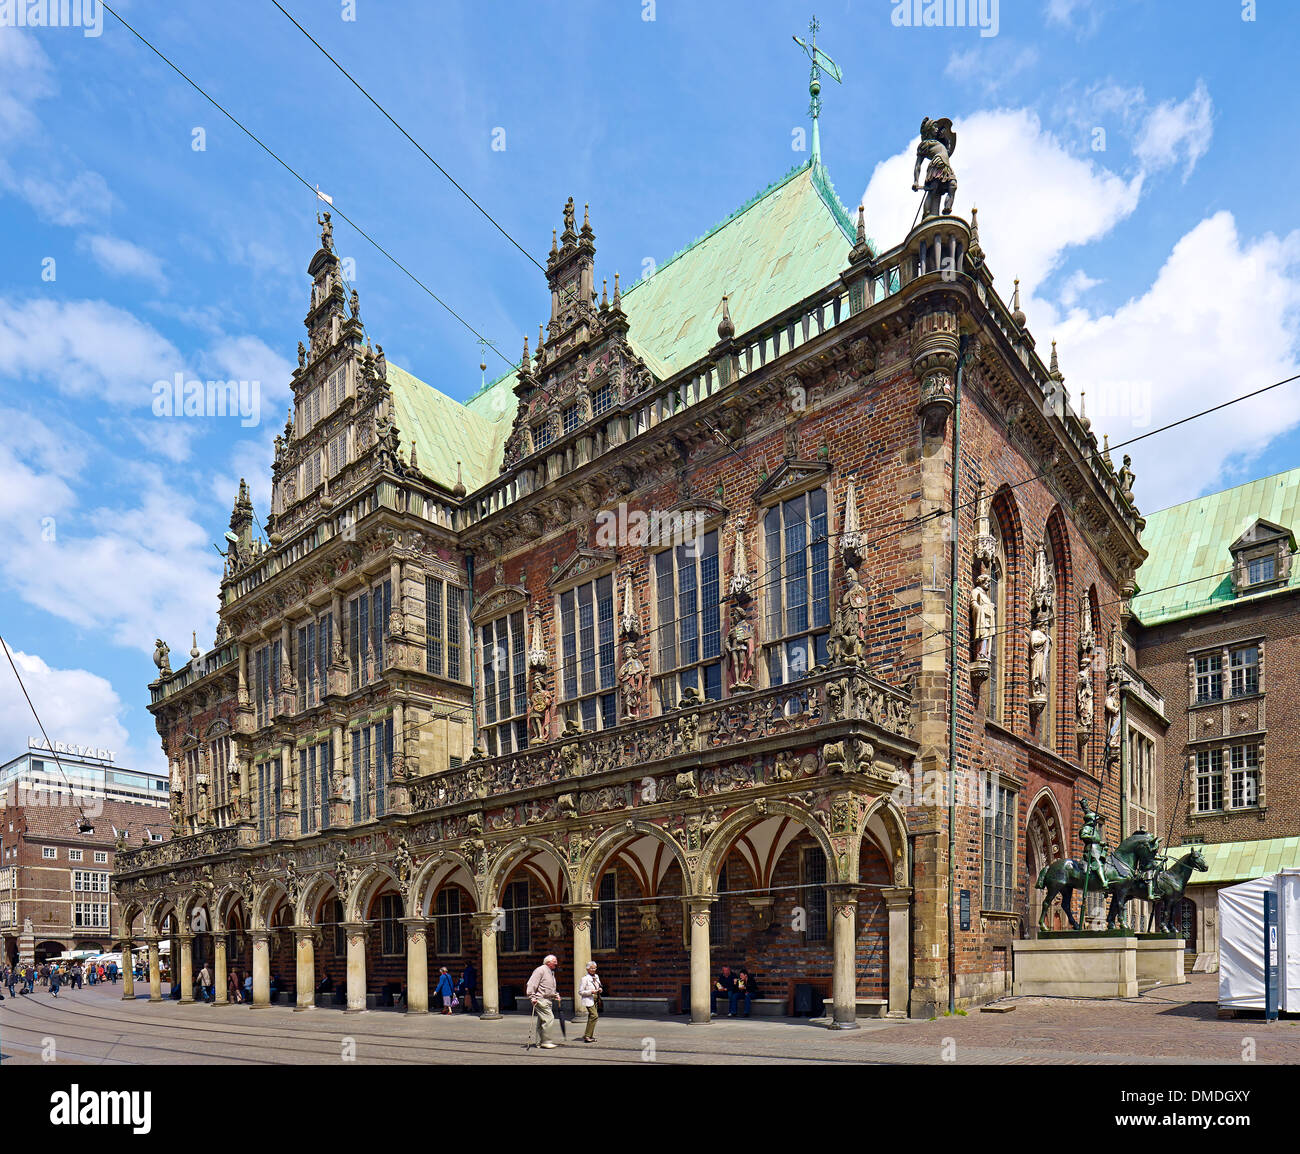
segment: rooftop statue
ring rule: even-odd
[[[923,217],[951,214],[958,182],[949,161],[956,148],[956,135],[950,119],[931,120],[927,117],[922,120],[914,170],[912,190],[919,191],[924,187]],[[923,161],[929,161],[923,186],[917,183]]]

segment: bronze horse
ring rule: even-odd
[[[1072,928],[1080,929],[1072,911],[1072,896],[1074,888],[1083,888],[1086,877],[1088,884],[1086,888],[1102,892],[1111,890],[1121,882],[1130,883],[1136,879],[1139,870],[1148,869],[1155,864],[1160,839],[1145,831],[1139,830],[1122,841],[1103,863],[1103,875],[1100,879],[1088,862],[1070,858],[1056,860],[1040,871],[1035,888],[1047,890],[1040,909],[1039,929],[1048,930],[1047,918],[1051,903],[1059,893],[1062,897],[1062,907]],[[1113,901],[1107,923],[1110,929],[1116,908]]]
[[[1191,875],[1195,871],[1206,871],[1208,867],[1199,847],[1190,847],[1189,851],[1172,866],[1157,873],[1149,887],[1146,878],[1137,877],[1123,880],[1112,888],[1111,908],[1108,917],[1108,927],[1116,914],[1117,908],[1122,913],[1123,904],[1135,897],[1153,902],[1148,928],[1158,925],[1162,932],[1174,933],[1171,922],[1173,913],[1183,895]]]

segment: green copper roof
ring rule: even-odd
[[[1196,885],[1229,883],[1263,877],[1283,869],[1300,868],[1300,836],[1253,841],[1231,842],[1203,846],[1202,850],[1209,872],[1192,874],[1191,884]],[[1179,859],[1186,851],[1176,846],[1168,849],[1171,860]]]
[[[1234,599],[1230,571],[1233,563],[1229,548],[1259,517],[1300,533],[1300,467],[1148,514],[1140,542],[1150,553],[1138,573],[1139,589],[1151,590],[1134,597],[1131,609],[1144,625],[1212,611],[1229,604],[1268,596],[1276,590]],[[1300,565],[1293,565],[1289,587],[1300,585]]]
[[[717,341],[722,295],[728,295],[730,312],[738,334],[747,331],[834,282],[846,266],[856,229],[821,165],[810,161],[790,171],[703,236],[622,293],[622,305],[630,323],[629,343],[660,381],[703,357]],[[513,389],[517,377],[513,370],[476,393],[462,406],[429,388],[436,400],[420,402],[418,391],[403,383],[408,411],[428,414],[417,433],[420,466],[426,473],[425,454],[438,463],[438,480],[449,461],[451,482],[455,479],[455,459],[464,460],[464,481],[469,491],[496,475],[517,404]],[[406,442],[410,417],[404,423],[399,401],[399,427]],[[448,443],[435,449],[434,432]],[[470,442],[481,445],[472,455]]]
[[[497,476],[504,445],[513,415],[493,422],[487,414],[472,411],[390,362],[387,367],[387,378],[395,403],[395,423],[399,431],[403,456],[409,461],[411,443],[417,446],[417,467],[429,477],[451,489],[457,479],[457,461],[461,462],[463,481],[469,492]]]

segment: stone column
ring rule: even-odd
[[[408,918],[400,919],[406,930],[407,958],[407,979],[406,1012],[417,1014],[428,1013],[429,1006],[427,943],[428,923],[424,918]]]
[[[888,916],[888,1016],[893,1017],[907,1017],[910,992],[909,965],[911,948],[910,943],[910,902],[912,891],[910,887],[894,887],[881,890]]]
[[[213,945],[214,957],[213,964],[214,1004],[226,1004],[228,1000],[228,975],[227,938],[225,933],[214,931],[213,936]]]
[[[253,1008],[267,1008],[270,1004],[270,933],[265,930],[253,930],[251,933],[252,945],[253,993]]]
[[[480,1018],[485,1021],[501,1018],[497,966],[497,948],[495,932],[496,917],[494,913],[471,914],[471,925],[481,940],[481,963],[480,968],[481,990],[481,1008]]]
[[[710,910],[717,898],[696,896],[688,899],[690,923],[690,1012],[692,1024],[708,1023],[711,1019],[710,997],[711,975],[710,931]]]
[[[857,887],[841,884],[827,887],[833,917],[832,980],[832,1010],[830,1029],[856,1029],[856,937]]]
[[[346,1013],[363,1013],[367,1008],[366,948],[368,923],[363,922],[341,923],[347,938],[347,967],[346,976],[347,992]]]
[[[180,1004],[193,1004],[193,934],[187,933],[179,936],[180,952]]]
[[[296,963],[296,996],[294,1010],[298,1012],[313,1009],[315,1005],[315,979],[314,928],[307,926],[296,926],[292,928],[295,941]]]
[[[151,1003],[159,1003],[163,1000],[161,992],[161,976],[159,956],[159,940],[156,936],[148,940],[148,962],[150,995],[149,999]]]
[[[586,967],[592,956],[591,931],[592,921],[598,907],[596,903],[578,903],[567,906],[573,922],[573,974],[574,988],[572,1012],[572,1020],[578,1020],[579,1016],[585,1018],[579,992],[580,983],[586,972]]]
[[[122,999],[133,1001],[135,998],[132,943],[129,939],[120,944],[122,961],[118,967],[123,977],[123,992]]]

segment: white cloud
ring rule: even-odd
[[[979,86],[987,95],[994,96],[1011,80],[1034,67],[1038,63],[1039,55],[1034,47],[1018,47],[1006,39],[990,40],[981,39],[963,52],[954,50],[950,55],[944,73],[951,79],[970,82]]]
[[[1048,0],[1045,12],[1047,23],[1056,24],[1082,35],[1089,35],[1096,31],[1099,26],[1106,7],[1102,0]]]
[[[85,248],[104,270],[115,276],[137,277],[152,281],[161,286],[166,283],[161,260],[155,255],[129,241],[108,235],[85,235],[79,239],[80,246]]]
[[[954,211],[968,219],[971,204],[978,205],[982,244],[1008,298],[1013,277],[1021,277],[1023,290],[1031,294],[1060,263],[1067,249],[1095,241],[1132,213],[1137,206],[1143,183],[1142,173],[1126,180],[1092,160],[1073,156],[1029,110],[997,110],[977,113],[958,122],[958,147],[952,161],[960,183]],[[877,165],[863,197],[868,229],[881,244],[891,244],[906,234],[915,215],[919,197],[910,191],[916,139],[905,151]]]
[[[1102,283],[1102,280],[1090,277],[1081,268],[1072,272],[1062,285],[1059,295],[1061,303],[1068,308],[1074,306],[1082,295],[1092,288]]]
[[[12,421],[6,413],[0,424],[0,537],[7,545],[0,553],[0,583],[25,603],[124,647],[151,653],[153,637],[187,638],[193,629],[209,641],[215,626],[215,597],[221,566],[209,533],[196,518],[203,515],[193,497],[173,487],[162,469],[113,459],[101,449],[94,459],[95,472],[75,476],[63,465],[51,465],[52,443],[61,435],[30,417]],[[94,505],[85,500],[80,488],[96,484],[101,470],[123,485],[131,495],[121,506]]]
[[[29,107],[30,101],[49,94],[52,90],[52,65],[35,36],[14,29],[0,28],[0,144],[24,135],[36,128],[37,122]]]
[[[150,411],[153,383],[185,368],[181,354],[166,338],[128,312],[101,301],[85,300],[64,302],[37,298],[18,302],[0,299],[0,376],[31,377],[70,396],[93,397]]]
[[[129,744],[129,734],[119,718],[126,708],[108,680],[82,668],[53,668],[39,656],[11,649],[14,662],[51,741],[65,741],[115,750],[121,764],[130,764],[121,754]],[[0,747],[7,757],[26,747],[28,737],[41,737],[40,730],[24,696],[17,686],[7,660],[0,662],[0,681],[6,688],[0,695]]]
[[[1120,441],[1296,373],[1300,314],[1300,230],[1283,237],[1241,238],[1231,213],[1221,212],[1195,225],[1178,241],[1150,286],[1134,285],[1130,299],[1108,314],[1079,305],[1097,281],[1077,267],[1052,295],[1047,277],[1073,251],[1100,240],[1136,209],[1143,186],[1142,172],[1125,181],[1093,159],[1072,158],[1028,111],[981,112],[958,123],[959,145],[953,161],[960,183],[956,211],[967,218],[972,200],[980,206],[981,241],[1004,298],[1010,298],[1012,276],[1021,275],[1023,305],[1045,358],[1049,338],[1058,338],[1062,366],[1073,401],[1084,391],[1095,431]],[[1231,473],[1300,420],[1300,389],[1290,386],[1139,443],[1133,447],[1139,508],[1153,510],[1223,486]],[[917,195],[910,192],[913,146],[878,166],[865,193],[868,227],[882,244],[893,244],[906,230],[917,208]]]
[[[1240,238],[1232,214],[1220,211],[1196,226],[1179,240],[1150,288],[1109,315],[1077,310],[1058,321],[1049,305],[1043,307],[1059,338],[1061,362],[1072,396],[1088,391],[1087,409],[1098,435],[1107,431],[1115,443],[1297,373],[1297,322],[1300,318],[1300,230],[1283,237]],[[1131,450],[1138,476],[1136,494],[1140,508],[1153,510],[1223,486],[1227,468],[1246,462],[1300,420],[1300,390],[1292,384],[1136,444]],[[1212,270],[1213,291],[1206,291],[1206,270]]]
[[[1184,162],[1183,179],[1187,180],[1198,161],[1208,150],[1212,133],[1213,106],[1204,82],[1199,80],[1194,91],[1181,102],[1163,101],[1147,116],[1134,147],[1134,154],[1148,171],[1155,171]]]

